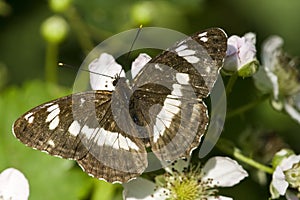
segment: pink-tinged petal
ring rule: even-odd
[[[111,91],[115,88],[113,84],[113,80],[114,81],[116,76],[120,74],[120,77],[125,77],[125,75],[124,70],[123,70],[121,65],[118,64],[115,60],[112,55],[106,53],[102,53],[99,57],[99,58],[95,59],[89,64],[90,76],[90,84],[92,89],[95,90],[107,90]]]
[[[207,200],[233,200],[233,199],[229,197],[222,196],[212,197],[213,196],[209,197],[208,196]]]
[[[148,180],[142,178],[138,178],[123,184],[124,189],[123,192],[123,199],[126,200],[164,200],[167,198],[166,194],[167,190],[163,188],[157,188],[155,184],[152,182]]]
[[[131,70],[132,78],[134,78],[139,72],[151,59],[152,58],[148,55],[144,53],[141,53],[132,63]]]
[[[203,179],[212,179],[212,185],[223,187],[230,187],[238,183],[243,179],[248,176],[248,173],[234,160],[230,158],[226,157],[213,157],[207,161],[202,170],[203,170],[204,175]]]
[[[5,170],[0,174],[0,197],[2,196],[3,199],[22,200],[27,200],[29,196],[29,184],[25,176],[19,171],[13,168],[9,168]]]
[[[239,66],[239,62],[238,51],[237,47],[228,44],[227,49],[227,56],[224,62],[224,66],[226,70],[231,71],[235,71],[237,70],[237,66]]]
[[[272,182],[273,187],[277,190],[280,195],[284,195],[288,187],[288,183],[285,179],[285,176],[281,168],[278,166],[273,173]]]
[[[250,67],[251,70],[253,68],[253,71],[254,72],[249,71],[249,76],[256,72],[256,68],[254,68],[256,65],[249,65],[251,64],[255,64],[257,63],[255,42],[256,38],[255,34],[251,33],[249,33],[242,37],[239,37],[235,35],[234,35],[229,38],[227,44],[227,49],[226,56],[223,68],[228,72],[234,72],[242,70],[245,66],[247,70]],[[248,70],[245,71],[248,73]]]
[[[256,50],[255,45],[249,42],[245,42],[245,43],[240,49],[239,55],[241,62],[241,67],[250,62],[256,59]]]
[[[234,35],[229,38],[228,37],[227,47],[226,58],[224,64],[224,69],[228,70],[229,71],[236,71],[238,67],[240,64],[239,53],[239,49],[243,42],[241,38],[235,35]]]

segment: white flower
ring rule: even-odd
[[[272,93],[273,97],[272,106],[277,110],[283,110],[287,113],[295,120],[300,124],[300,74],[296,67],[298,63],[295,58],[291,58],[284,52],[282,48],[283,44],[283,39],[277,36],[272,36],[264,42],[262,49],[262,66],[259,70],[254,76],[254,79],[256,87],[265,93]]]
[[[293,155],[286,154],[290,156],[287,157],[282,159],[280,163],[278,164],[273,173],[272,180],[270,187],[270,192],[272,196],[273,199],[277,198],[281,195],[286,195],[287,199],[295,199],[296,195],[294,195],[289,191],[288,190],[289,187],[298,189],[298,192],[300,192],[300,155],[296,155],[292,154]],[[280,157],[281,155],[278,154],[282,154],[283,150],[277,153]]]
[[[5,170],[0,174],[0,199],[7,200],[27,200],[29,196],[29,185],[27,180],[23,174],[19,171],[13,168],[9,168]]]
[[[168,172],[161,181],[157,181],[159,186],[148,180],[142,178],[138,178],[129,182],[130,183],[123,184],[124,188],[123,195],[124,199],[129,200],[153,200],[157,199],[161,200],[170,199],[170,200],[177,199],[196,200],[204,198],[210,200],[216,199],[223,200],[229,200],[233,198],[217,195],[217,187],[230,187],[237,184],[243,179],[248,176],[247,172],[235,161],[227,157],[213,157],[207,161],[203,168],[201,170],[199,167],[193,168],[189,171],[175,171],[168,168],[164,169]],[[186,168],[180,165],[182,169]],[[172,166],[178,169],[178,166]]]
[[[256,38],[255,34],[251,33],[248,33],[241,37],[234,35],[229,38],[227,44],[227,53],[224,64],[223,69],[228,72],[238,72],[239,76],[241,76],[245,77],[250,76],[256,72],[258,66],[258,62],[256,58],[256,47],[255,49]]]
[[[107,90],[111,91],[115,88],[114,84],[114,80],[119,76],[120,77],[125,77],[125,73],[121,65],[117,63],[112,55],[106,53],[102,53],[99,57],[99,58],[94,59],[89,65],[89,71],[91,71],[90,76],[90,80],[91,88],[94,90]],[[135,60],[132,64],[131,73],[133,79],[138,73],[145,65],[151,58],[151,57],[146,54],[140,54]]]

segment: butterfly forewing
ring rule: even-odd
[[[70,159],[75,159],[86,172],[95,177],[104,179],[110,182],[124,182],[142,173],[147,166],[147,162],[144,145],[139,139],[128,135],[117,126],[114,120],[111,110],[111,92],[107,91],[90,91],[76,94],[61,98],[41,105],[29,111],[18,119],[14,124],[13,130],[16,137],[25,144],[36,149],[47,152],[52,155]]]

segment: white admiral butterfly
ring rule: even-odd
[[[173,161],[179,158],[190,156],[193,149],[197,148],[208,124],[207,108],[202,99],[208,96],[218,76],[219,71],[223,64],[227,46],[227,37],[223,30],[215,27],[195,34],[178,42],[168,49],[149,61],[147,65],[141,69],[131,82],[122,77],[118,77],[113,81],[114,91],[95,90],[77,93],[48,102],[34,108],[17,119],[13,126],[14,135],[23,143],[31,147],[59,157],[76,160],[79,164],[89,175],[112,182],[125,182],[143,173],[148,164],[146,148],[150,148],[160,161]]]

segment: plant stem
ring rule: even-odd
[[[50,42],[47,42],[46,51],[45,69],[45,77],[47,82],[50,83],[57,83],[57,71],[58,53],[58,44]]]
[[[228,112],[226,116],[227,119],[237,115],[245,112],[249,110],[266,100],[269,96],[270,95],[264,95],[262,96],[256,100],[240,107],[234,110]]]
[[[273,173],[273,169],[272,168],[262,164],[242,154],[240,150],[234,146],[231,142],[225,139],[221,139],[221,137],[216,145],[220,150],[230,155],[231,155],[237,159],[251,166],[267,173],[271,174]]]
[[[85,54],[87,54],[92,50],[94,46],[89,33],[86,26],[79,15],[74,7],[69,8],[65,14],[69,21],[71,26],[73,27],[78,39],[79,43]]]
[[[229,78],[229,80],[226,86],[226,96],[230,96],[228,95],[230,94],[235,83],[238,77],[238,75],[239,74],[235,73]]]
[[[239,160],[243,162],[248,164],[249,165],[258,169],[267,173],[272,174],[274,170],[272,168],[262,164],[242,154],[240,150],[236,148],[234,150],[233,156]]]

